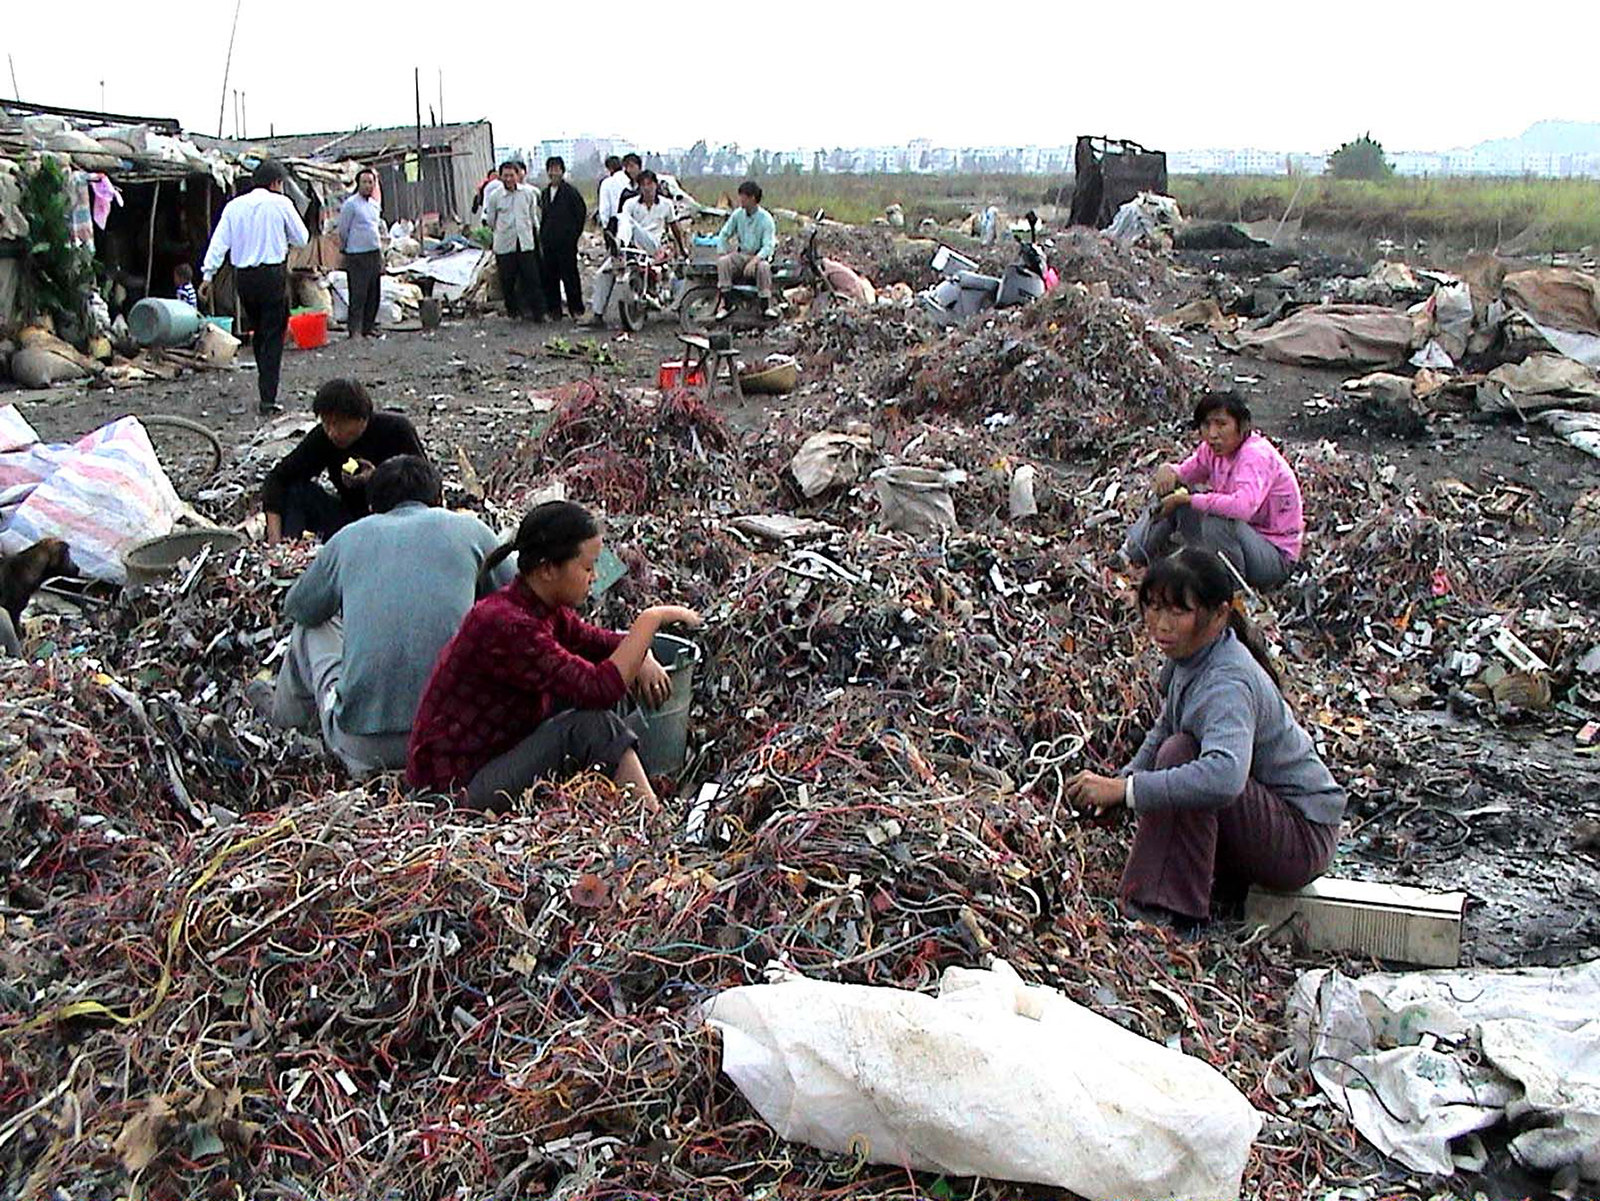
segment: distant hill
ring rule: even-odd
[[[1581,122],[1554,120],[1543,120],[1530,125],[1519,137],[1489,140],[1479,143],[1470,149],[1492,153],[1501,152],[1518,152],[1536,154],[1600,154],[1600,122]]]

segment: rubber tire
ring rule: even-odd
[[[680,325],[685,333],[704,333],[714,325],[718,294],[715,287],[702,285],[688,288],[680,298],[678,306]]]
[[[643,328],[646,320],[647,309],[640,291],[643,287],[643,277],[641,272],[630,272],[626,288],[618,295],[617,308],[620,323],[625,331],[636,332]]]
[[[205,473],[204,480],[210,480],[220,471],[223,459],[223,450],[218,436],[203,424],[177,415],[151,414],[140,417],[141,423],[148,427],[181,430],[195,435],[204,442],[210,453],[211,467],[209,472]],[[159,461],[159,448],[156,455]]]

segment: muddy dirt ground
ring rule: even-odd
[[[1571,721],[1504,731],[1437,712],[1405,716],[1414,760],[1427,770],[1390,769],[1396,802],[1373,815],[1355,815],[1336,869],[1346,874],[1468,892],[1471,899],[1464,960],[1489,965],[1569,962],[1600,943],[1600,853],[1583,836],[1584,822],[1600,824],[1600,760],[1574,746]],[[659,319],[639,334],[600,333],[617,365],[597,369],[544,351],[551,337],[575,341],[598,336],[565,323],[532,327],[494,315],[448,322],[434,333],[393,332],[381,340],[348,342],[338,333],[325,349],[286,351],[280,400],[292,411],[306,412],[317,385],[340,374],[365,381],[378,404],[410,415],[450,477],[460,479],[462,455],[480,475],[519,438],[543,427],[531,393],[597,372],[623,384],[652,385],[660,363],[680,352],[676,324]],[[1380,455],[1420,485],[1451,476],[1482,490],[1513,483],[1534,492],[1535,525],[1557,530],[1577,493],[1600,483],[1600,464],[1542,430],[1457,416],[1405,431],[1340,403],[1339,384],[1351,373],[1294,368],[1229,355],[1203,334],[1190,334],[1185,345],[1217,384],[1233,383],[1250,399],[1261,430],[1282,443],[1330,441],[1348,455]],[[110,391],[65,386],[46,392],[0,391],[0,403],[15,402],[47,440],[68,440],[125,413],[169,413],[197,419],[216,431],[230,457],[258,431],[254,371],[247,366]],[[725,387],[718,403],[736,430],[760,429],[773,402],[750,398],[736,405]],[[1196,272],[1150,303],[1156,312],[1201,290]],[[765,354],[777,336],[740,340],[747,358]]]

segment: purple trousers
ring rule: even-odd
[[[1213,888],[1219,885],[1234,891],[1255,883],[1277,891],[1300,888],[1322,874],[1331,862],[1339,827],[1314,823],[1295,808],[1252,779],[1234,802],[1216,809],[1156,811],[1138,814],[1136,834],[1120,884],[1122,899],[1161,908],[1191,919],[1204,920],[1209,916]],[[1197,759],[1200,747],[1191,735],[1180,733],[1165,739],[1155,760],[1158,771]]]

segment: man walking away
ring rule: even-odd
[[[537,324],[545,321],[545,295],[541,278],[538,239],[538,205],[535,190],[521,186],[522,163],[508,159],[500,165],[502,190],[489,197],[484,204],[485,220],[493,234],[492,247],[497,259],[498,274],[508,317],[515,318],[526,316]]]
[[[561,314],[561,290],[565,288],[568,314],[575,319],[583,315],[582,289],[578,263],[578,246],[587,212],[587,207],[579,191],[565,179],[565,165],[562,158],[554,156],[547,159],[546,168],[549,182],[540,194],[540,235],[543,277],[547,307],[552,317]]]
[[[347,274],[348,302],[348,337],[372,337],[375,333],[381,295],[381,282],[383,271],[381,244],[382,219],[380,203],[374,198],[377,180],[374,169],[364,167],[358,172],[356,193],[345,199],[338,214],[337,229]]]
[[[211,282],[225,260],[230,258],[236,274],[238,296],[250,325],[258,381],[259,413],[266,415],[284,411],[277,401],[282,352],[290,309],[286,263],[289,247],[307,245],[308,231],[291,201],[283,194],[287,173],[278,163],[264,159],[252,175],[253,190],[230,201],[223,209],[203,262],[203,296],[209,300]]]
[[[756,182],[748,180],[738,186],[739,207],[733,210],[719,233],[719,244],[726,252],[717,259],[719,303],[715,319],[724,320],[729,314],[728,293],[737,281],[754,280],[767,318],[774,319],[779,315],[773,303],[771,261],[775,252],[776,228],[774,219],[761,205],[763,190]]]

